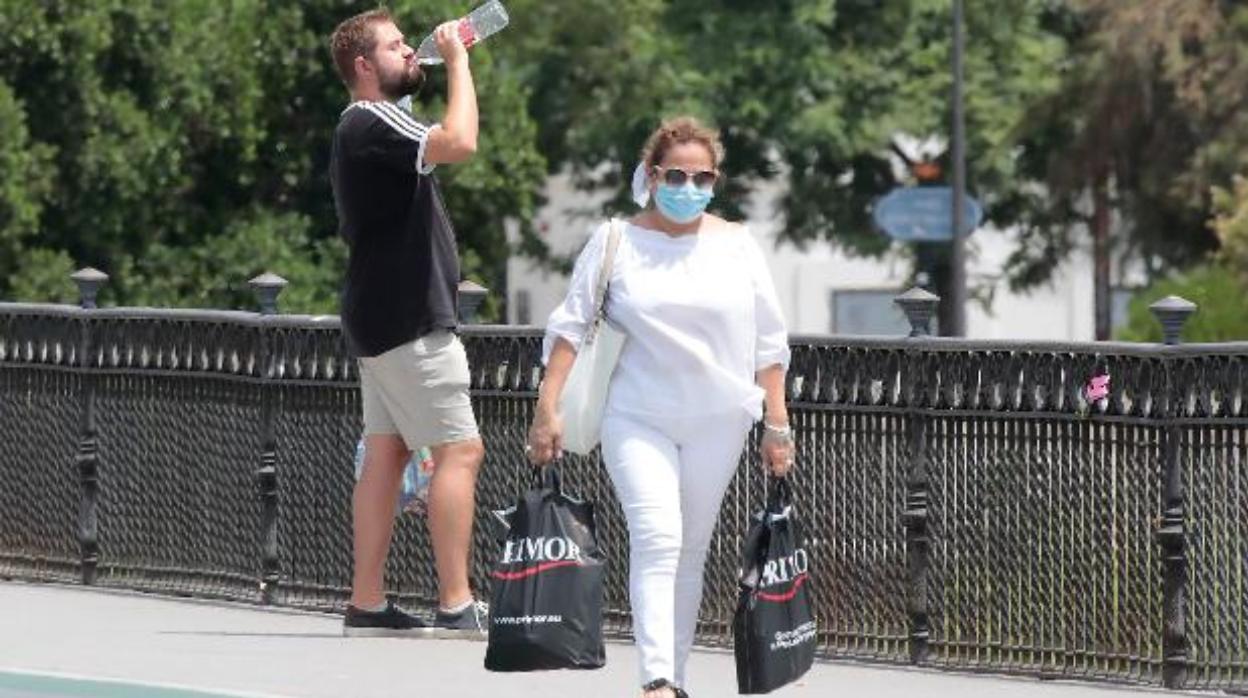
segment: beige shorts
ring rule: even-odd
[[[469,397],[469,368],[464,347],[456,335],[448,331],[436,331],[377,356],[359,359],[364,428],[365,435],[399,434],[410,450],[479,438],[479,432]]]

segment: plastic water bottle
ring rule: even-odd
[[[434,463],[430,449],[422,446],[418,451],[414,452],[404,472],[403,482],[397,507],[401,511],[422,516],[427,515],[428,507],[429,489],[434,471]]]
[[[471,47],[507,26],[510,20],[507,11],[499,0],[490,0],[459,20],[459,36],[465,47]],[[443,60],[432,32],[420,44],[416,52],[418,62],[423,65],[442,64]]]
[[[426,514],[428,506],[429,487],[434,471],[434,463],[429,447],[422,447],[413,453],[404,470],[401,487],[396,499],[395,510],[396,516],[405,512],[422,516]],[[359,480],[362,474],[365,456],[365,441],[361,438],[357,443],[354,460],[355,479]]]

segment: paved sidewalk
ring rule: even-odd
[[[397,639],[343,639],[340,617],[279,611],[68,587],[0,582],[0,670],[62,674],[178,686],[246,695],[291,698],[365,698],[397,696],[463,698],[550,696],[580,696],[584,698],[634,698],[636,655],[631,645],[610,643],[607,668],[591,672],[549,672],[534,674],[492,674],[481,669],[484,643]],[[801,683],[772,694],[782,698],[857,696],[896,698],[907,696],[966,698],[997,697],[1008,692],[1011,698],[1119,698],[1130,695],[1176,695],[1160,692],[864,666],[841,662],[819,662]],[[691,660],[689,688],[696,698],[736,696],[733,658],[726,652],[698,651]],[[0,687],[0,695],[43,696],[47,693],[4,693]]]

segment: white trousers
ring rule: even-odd
[[[685,683],[685,667],[693,642],[702,594],[704,562],[725,491],[734,475],[752,419],[742,410],[705,417],[652,419],[607,410],[602,426],[602,450],[607,468],[626,518],[630,541],[630,573],[629,588],[635,638],[639,653],[641,684],[663,677],[683,687]]]

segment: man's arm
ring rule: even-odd
[[[423,161],[431,165],[464,162],[476,152],[479,126],[477,99],[466,49],[459,38],[456,22],[449,22],[437,27],[435,38],[448,72],[448,100],[446,112],[439,128],[432,128],[428,135]]]

